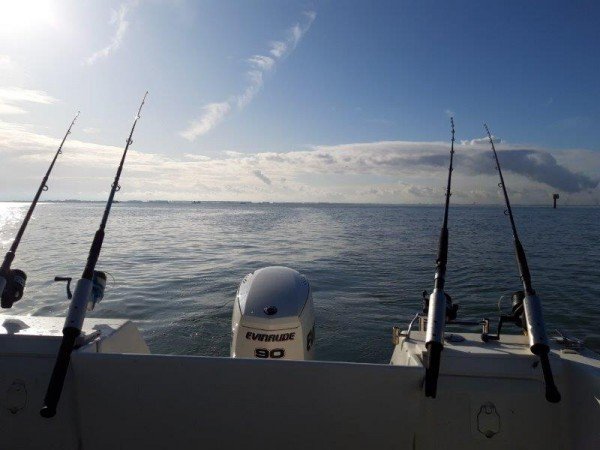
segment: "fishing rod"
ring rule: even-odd
[[[541,364],[546,387],[545,397],[549,402],[556,403],[561,400],[561,396],[555,384],[548,356],[550,348],[542,313],[541,301],[532,286],[531,277],[524,249],[519,239],[510,203],[505,184],[500,164],[493,140],[487,124],[484,124],[492,149],[500,179],[498,186],[502,188],[506,206],[505,214],[509,216],[515,248],[517,263],[524,290],[523,309],[525,314],[526,328],[531,352],[539,357]]]
[[[92,309],[96,303],[101,300],[106,280],[104,272],[96,271],[95,267],[99,257],[105,234],[105,229],[115,195],[120,189],[119,181],[129,147],[133,142],[132,137],[148,92],[146,92],[143,98],[129,134],[110,192],[99,228],[96,232],[89,252],[86,264],[81,277],[78,281],[69,308],[63,330],[63,336],[43,404],[40,413],[42,417],[49,418],[55,416],[57,406],[63,387],[72,352],[74,348],[76,339],[80,336],[87,308]]]
[[[12,307],[13,303],[21,299],[23,295],[27,276],[22,270],[16,269],[11,269],[11,265],[16,255],[16,252],[25,231],[40,197],[43,192],[48,190],[47,182],[58,157],[62,152],[63,146],[69,134],[80,113],[79,110],[67,130],[37,191],[26,215],[9,250],[6,254],[0,269],[0,285],[1,307],[7,309]]]
[[[436,398],[437,387],[444,333],[446,319],[450,320],[456,317],[457,305],[453,307],[451,298],[444,291],[448,251],[448,241],[449,235],[447,226],[451,191],[451,184],[453,165],[455,134],[453,118],[450,118],[452,134],[447,184],[445,199],[445,207],[443,223],[439,240],[433,291],[426,306],[428,316],[426,334],[426,347],[428,351],[428,364],[425,377],[425,393],[427,397]]]

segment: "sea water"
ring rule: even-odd
[[[154,353],[228,356],[231,331],[231,311],[238,284],[246,274],[264,266],[284,265],[295,269],[307,276],[312,286],[316,317],[317,359],[387,363],[391,355],[391,329],[395,324],[403,329],[422,306],[422,290],[432,291],[438,239],[443,213],[442,207],[377,205],[123,202],[114,204],[97,268],[109,274],[104,300],[87,317],[126,318],[134,320]],[[514,207],[519,234],[527,254],[534,287],[542,299],[548,331],[563,329],[597,350],[600,346],[600,207]],[[446,290],[460,306],[459,319],[479,319],[487,317],[496,321],[500,309],[510,311],[510,292],[521,289],[508,219],[500,206],[451,206],[449,222],[450,240]],[[39,203],[12,265],[26,271],[28,277],[25,295],[12,309],[0,313],[64,317],[68,306],[64,283],[52,282],[56,275],[79,278],[105,205],[101,203]],[[0,251],[6,252],[29,205],[25,203],[0,203]]]

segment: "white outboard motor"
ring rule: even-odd
[[[231,357],[242,358],[301,360],[313,359],[315,338],[314,326],[315,322],[312,295],[308,279],[294,270],[286,267],[276,266],[263,268],[247,275],[240,284],[235,300],[232,318],[232,334]]]

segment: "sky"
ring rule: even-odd
[[[563,205],[600,204],[600,51],[600,3],[595,1],[444,1],[241,1],[132,0],[118,1],[0,0],[0,200],[30,200],[75,113],[81,111],[50,179],[44,199],[105,200],[143,92],[149,92],[122,175],[119,200],[195,200],[443,204],[449,156],[451,115],[456,123],[455,165],[452,202],[464,204],[494,204],[501,201],[497,176],[483,126],[487,122],[494,136],[513,204],[549,204],[555,192]]]

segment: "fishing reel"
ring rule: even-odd
[[[511,314],[501,314],[499,321],[496,335],[492,335],[485,333],[482,334],[482,340],[485,342],[492,340],[499,340],[501,335],[502,325],[505,323],[513,323],[519,327],[526,333],[527,325],[526,318],[524,314],[524,302],[525,295],[524,291],[520,290],[512,293],[511,298]]]
[[[520,290],[515,292],[511,295],[511,314],[506,317],[504,321],[510,321],[514,323],[518,326],[525,330],[527,329],[526,318],[524,314],[524,306],[523,302],[525,297],[525,292]]]
[[[459,304],[454,304],[450,295],[445,292],[444,291],[444,295],[446,300],[446,321],[454,321],[457,317],[457,313],[459,308]],[[422,294],[423,304],[422,310],[425,315],[429,314],[428,313],[429,307],[429,294],[427,290],[423,290]]]
[[[10,269],[6,277],[6,285],[2,293],[1,300],[1,307],[5,309],[11,308],[15,302],[19,301],[23,297],[27,276],[25,272],[19,269]]]
[[[89,300],[87,306],[87,310],[93,310],[96,304],[100,302],[103,299],[106,285],[107,278],[105,272],[101,271],[94,270],[93,274],[92,283],[92,289]],[[64,277],[56,276],[54,281],[59,282],[63,281],[66,282],[66,286],[67,298],[70,299],[72,298],[72,293],[70,285],[73,277]]]

